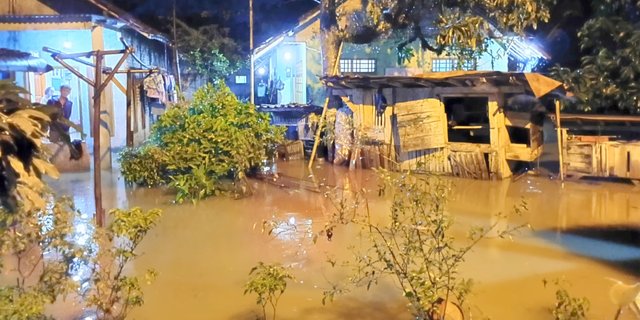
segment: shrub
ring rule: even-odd
[[[82,250],[78,245],[74,244],[68,235],[72,233],[75,213],[70,201],[66,199],[56,199],[49,207],[25,210],[23,206],[18,210],[11,212],[3,208],[0,211],[0,270],[6,282],[0,286],[0,319],[14,319],[18,320],[37,319],[48,319],[45,315],[45,307],[54,302],[60,296],[65,296],[73,291],[76,286],[70,275],[71,262],[82,255]]]
[[[287,286],[287,281],[293,279],[293,277],[286,268],[278,264],[267,265],[260,261],[256,266],[251,269],[250,273],[250,279],[246,284],[244,294],[253,293],[257,295],[255,303],[262,307],[263,319],[267,319],[266,305],[270,305],[272,310],[272,319],[275,320],[276,316],[277,306],[280,298],[285,291]]]
[[[137,207],[125,210],[119,209],[111,210],[110,215],[114,219],[106,229],[97,229],[94,238],[95,252],[90,259],[92,269],[90,281],[91,286],[86,294],[85,298],[89,306],[95,308],[97,320],[112,319],[116,320],[125,319],[132,308],[142,306],[144,302],[142,288],[140,283],[141,277],[126,274],[124,270],[126,265],[138,256],[136,249],[149,231],[157,224],[162,212],[158,209],[144,211]],[[155,270],[150,269],[145,272],[144,278],[148,283],[157,277]]]
[[[120,158],[123,175],[128,182],[148,186],[163,184],[168,185],[177,191],[176,201],[181,202],[187,199],[199,199],[222,192],[225,181],[237,182],[244,179],[248,170],[274,155],[276,146],[283,138],[284,129],[271,126],[268,115],[257,112],[252,105],[239,101],[224,83],[214,85],[208,84],[197,91],[192,102],[186,106],[177,106],[167,111],[152,128],[151,137],[147,145],[139,149],[124,151]]]
[[[163,153],[157,146],[144,146],[140,148],[132,148],[126,149],[119,154],[119,161],[121,164],[121,168],[125,181],[135,184],[147,185],[151,187],[163,184],[166,178],[163,174],[164,170],[163,163],[161,158]]]
[[[453,315],[461,317],[466,297],[471,290],[472,280],[464,277],[458,272],[468,253],[489,234],[507,238],[525,225],[508,226],[502,230],[496,222],[486,226],[469,228],[466,239],[456,239],[453,229],[453,219],[445,209],[450,190],[446,182],[434,177],[417,175],[409,172],[393,174],[385,170],[378,170],[380,184],[378,194],[390,193],[391,205],[387,218],[382,220],[374,218],[370,214],[367,190],[334,190],[327,193],[335,209],[322,231],[314,237],[316,242],[320,235],[330,240],[338,234],[344,225],[352,225],[360,230],[350,249],[354,255],[342,262],[327,259],[331,266],[349,272],[348,279],[331,284],[331,288],[324,291],[323,303],[333,300],[335,296],[349,292],[351,287],[362,287],[368,290],[384,278],[390,278],[397,284],[401,295],[407,299],[417,320],[440,320]],[[514,214],[518,214],[527,208],[524,202],[514,209]],[[497,221],[504,221],[508,215],[498,214]]]
[[[561,279],[556,279],[550,282],[556,286],[555,296],[556,300],[555,304],[551,311],[554,320],[582,320],[587,319],[587,314],[589,313],[590,305],[589,300],[583,296],[579,298],[571,295],[567,289],[568,284],[569,283]],[[546,287],[549,282],[545,278],[542,283]]]

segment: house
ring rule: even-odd
[[[319,17],[320,13],[319,8],[302,17],[298,25],[282,34],[273,37],[255,49],[252,58],[255,66],[254,97],[257,105],[285,105],[289,104],[312,105],[322,105],[324,101],[324,91],[320,78],[322,74],[322,58],[319,38],[320,26]],[[391,75],[413,75],[428,72],[443,72],[457,70],[460,66],[463,70],[494,71],[513,71],[528,72],[541,59],[546,57],[545,53],[533,43],[516,37],[501,44],[491,40],[487,51],[479,59],[459,64],[456,58],[421,50],[418,43],[409,44],[406,48],[411,48],[414,54],[400,64],[398,61],[397,46],[403,39],[394,33],[385,39],[380,39],[372,43],[363,45],[344,43],[340,60],[340,74],[380,76]]]
[[[93,88],[52,58],[52,53],[43,51],[44,46],[55,52],[80,53],[98,50],[120,50],[124,48],[123,41],[136,52],[126,60],[120,70],[132,69],[149,70],[153,69],[168,74],[173,74],[172,63],[173,59],[172,52],[168,38],[104,0],[0,0],[0,47],[27,52],[44,60],[48,64],[54,67],[53,71],[45,73],[29,72],[13,72],[5,75],[30,91],[32,101],[41,103],[46,88],[51,87],[57,90],[62,84],[70,85],[72,92],[70,98],[74,107],[70,120],[80,125],[86,135],[91,133],[91,116]],[[125,146],[127,133],[126,92],[127,80],[125,74],[118,74],[104,90],[101,101],[102,121],[101,145],[104,146],[103,164],[107,167],[111,166],[111,149]],[[142,141],[148,134],[149,123],[148,110],[142,103],[136,103],[132,117],[135,141]],[[68,64],[89,79],[93,79],[94,68],[88,65],[93,63],[91,57],[81,57],[75,60],[65,60]],[[121,56],[111,55],[105,58],[104,66],[113,68]],[[136,75],[136,88],[148,74],[141,72]],[[81,134],[72,132],[72,138],[79,139]],[[89,139],[87,143],[91,145],[93,140]]]
[[[343,158],[353,167],[383,166],[391,169],[414,170],[480,179],[502,179],[510,177],[517,162],[532,162],[541,155],[543,142],[540,121],[535,121],[535,108],[523,108],[517,102],[523,97],[540,98],[561,87],[561,83],[539,74],[489,71],[454,71],[425,73],[417,76],[335,76],[322,79],[327,87],[344,102],[352,124],[348,130],[339,130],[340,124],[336,122],[336,153],[343,149]]]

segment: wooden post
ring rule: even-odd
[[[560,103],[557,99],[555,102],[555,109],[557,133],[557,138],[559,165],[559,170],[560,180],[563,181],[564,179],[563,155],[562,135],[560,115]]]
[[[308,168],[311,169],[316,155],[318,145],[319,145],[320,136],[324,123],[329,102],[329,99],[332,93],[330,89],[327,89],[327,96],[324,104],[323,109],[316,133],[315,137],[314,144],[310,158]],[[336,62],[332,71],[331,76],[338,74],[340,62],[340,58],[344,42],[341,42],[338,51],[336,58]]]
[[[132,119],[133,98],[134,94],[133,85],[134,85],[133,76],[131,72],[127,72],[126,97],[126,143],[127,147],[133,147],[133,140]]]
[[[318,123],[318,127],[316,130],[315,138],[314,140],[314,144],[310,158],[308,166],[309,169],[311,169],[316,155],[317,149],[320,139],[321,132],[324,124],[324,121],[328,107],[330,90],[327,90],[328,94],[328,95],[325,99],[322,112],[321,117]]]
[[[95,215],[96,224],[100,227],[104,226],[105,220],[105,212],[102,205],[101,163],[102,161],[100,134],[102,123],[101,115],[102,111],[101,102],[102,94],[112,80],[117,83],[117,79],[114,78],[116,73],[125,73],[118,70],[123,65],[127,58],[135,50],[125,45],[125,50],[98,50],[82,53],[68,54],[59,52],[45,47],[43,51],[52,52],[52,58],[58,62],[81,79],[86,82],[94,89],[93,102],[92,126],[94,157],[94,196],[96,212]],[[95,73],[95,77],[93,81],[83,75],[77,70],[63,60],[68,59],[76,60],[82,57],[87,57],[90,56],[95,56],[95,66],[85,61],[78,61],[83,64],[93,66]],[[115,67],[110,71],[103,70],[104,58],[106,55],[122,54]],[[131,122],[130,97],[132,95],[127,94],[127,143],[129,143],[129,132],[131,128],[130,120]],[[128,87],[125,91],[129,92],[129,82],[133,83],[131,76],[131,71],[127,71],[127,77]],[[109,73],[104,80],[102,78],[103,72]],[[108,155],[110,160],[110,152]]]
[[[99,49],[95,54],[96,59],[95,78],[94,82],[95,86],[93,101],[93,117],[92,129],[93,133],[94,169],[94,196],[96,212],[96,224],[100,227],[104,226],[104,210],[102,206],[101,173],[101,159],[100,136],[100,131],[101,121],[100,117],[101,111],[101,90],[99,90],[102,79],[103,54]]]

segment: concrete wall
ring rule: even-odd
[[[506,72],[510,70],[508,70],[508,55],[505,49],[496,42],[497,41],[490,40],[487,50],[481,56],[477,61],[477,70],[489,70]]]

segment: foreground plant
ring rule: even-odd
[[[114,320],[125,319],[132,308],[141,306],[144,302],[141,284],[141,277],[125,275],[125,266],[138,256],[136,249],[149,231],[156,225],[161,215],[161,210],[157,209],[146,211],[136,207],[128,210],[115,209],[110,212],[113,220],[106,230],[97,229],[95,237],[96,253],[91,257],[92,273],[90,280],[91,286],[85,297],[89,307],[95,308],[97,319],[105,319]],[[149,269],[144,276],[145,282],[151,282],[156,276],[156,271]]]
[[[0,206],[9,211],[25,210],[26,211],[43,209],[46,205],[46,186],[41,180],[44,175],[48,175],[55,179],[59,176],[58,172],[48,160],[42,149],[42,139],[46,137],[51,123],[58,123],[80,129],[77,125],[71,123],[62,116],[59,108],[49,106],[35,105],[23,97],[30,93],[9,80],[0,80],[0,136],[0,173]],[[72,159],[80,159],[80,154],[71,144],[67,133],[61,132],[61,136],[64,142],[68,144]],[[59,130],[59,126],[51,126],[51,130]]]
[[[122,276],[122,266],[135,257],[134,250],[159,216],[159,210],[144,212],[138,209],[114,211],[115,219],[107,231],[98,230],[98,241],[92,238],[95,233],[89,230],[87,218],[76,211],[71,201],[65,198],[56,198],[43,179],[44,174],[56,179],[59,174],[42,149],[42,139],[46,137],[50,124],[57,122],[79,129],[76,125],[61,117],[59,108],[34,105],[22,96],[29,93],[10,81],[0,80],[0,132],[2,136],[0,147],[0,272],[0,319],[24,320],[52,318],[45,313],[47,306],[62,297],[75,293],[79,286],[76,280],[81,278],[83,269],[92,266],[87,282],[81,289],[93,288],[106,294],[93,299],[94,306],[103,299],[110,301],[97,307],[98,311],[123,306],[125,310],[102,312],[104,319],[123,319],[128,309],[142,303],[142,297],[137,278]],[[103,248],[93,261],[91,252],[98,248]],[[76,149],[71,148],[72,157],[80,157]],[[64,142],[70,142],[67,134],[61,132]],[[111,250],[110,242],[115,239],[117,246]],[[76,225],[86,227],[82,232]]]
[[[271,126],[268,115],[257,112],[253,106],[239,101],[229,88],[221,83],[214,85],[207,85],[197,91],[192,102],[185,106],[172,108],[164,114],[152,129],[150,142],[142,148],[125,151],[120,158],[122,173],[126,181],[145,186],[167,185],[176,191],[176,201],[180,203],[186,200],[196,200],[229,191],[240,192],[245,183],[246,171],[261,164],[263,160],[272,158],[277,144],[283,139],[283,129]]]
[[[273,264],[269,265],[259,262],[257,266],[253,267],[249,273],[250,279],[246,284],[244,294],[252,293],[257,295],[256,304],[262,307],[263,319],[267,320],[267,313],[266,308],[268,304],[272,308],[272,319],[276,320],[276,313],[279,300],[286,289],[288,280],[292,280],[293,277],[286,268],[278,264]]]
[[[392,201],[388,218],[381,222],[372,219],[365,191],[339,194],[338,196],[328,195],[333,201],[336,212],[321,234],[331,239],[342,225],[355,225],[361,230],[354,242],[362,245],[351,247],[353,258],[341,263],[330,259],[331,266],[348,268],[352,272],[346,283],[338,284],[325,291],[323,302],[332,301],[335,296],[349,291],[349,287],[363,287],[369,289],[383,278],[390,278],[401,287],[401,294],[408,300],[417,319],[443,319],[447,316],[462,317],[462,311],[459,306],[464,306],[465,299],[471,288],[471,280],[461,276],[458,271],[468,253],[488,234],[496,234],[500,237],[507,237],[525,225],[510,226],[505,229],[498,229],[498,222],[487,226],[470,228],[466,240],[456,239],[452,231],[453,221],[445,209],[450,188],[440,179],[407,173],[397,175],[384,170],[379,170],[381,184],[379,194],[391,193]],[[514,210],[518,213],[527,208],[523,203]],[[508,217],[501,214],[498,221]]]
[[[72,241],[68,235],[73,232],[73,221],[75,217],[75,212],[70,201],[63,199],[57,199],[48,207],[41,209],[24,210],[24,208],[11,212],[0,208],[0,269],[8,282],[4,283],[0,287],[0,319],[46,319],[45,308],[48,304],[55,302],[58,297],[69,295],[78,285],[71,279],[70,270],[72,262],[82,256],[83,252],[80,247]]]
[[[589,311],[590,305],[589,300],[585,297],[580,298],[572,296],[566,288],[568,284],[567,282],[555,278],[552,282],[556,288],[555,294],[556,300],[554,307],[551,311],[554,320],[582,320],[587,319],[587,315]],[[546,287],[549,281],[543,279],[543,285]]]

